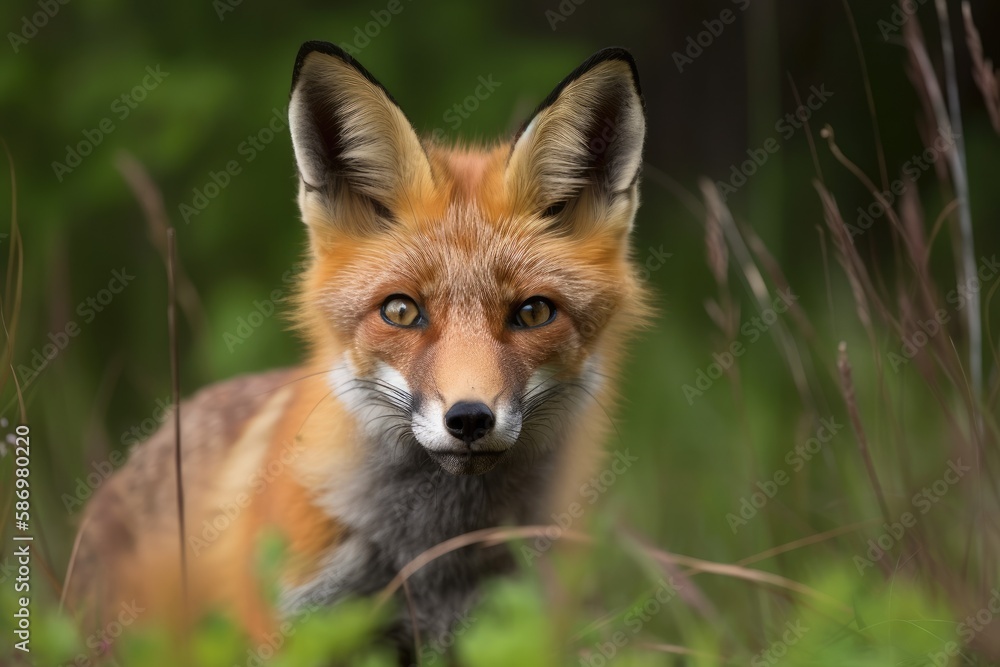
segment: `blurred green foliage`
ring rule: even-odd
[[[886,327],[863,331],[848,283],[835,257],[813,182],[819,168],[850,223],[873,197],[831,154],[818,132],[829,123],[844,151],[869,175],[879,171],[862,74],[842,2],[756,1],[681,74],[672,56],[732,3],[661,3],[649,0],[476,3],[411,0],[366,43],[359,35],[386,3],[130,3],[123,0],[73,0],[0,56],[0,130],[14,165],[0,187],[24,236],[24,280],[13,360],[33,430],[33,509],[39,549],[59,580],[70,555],[77,516],[63,505],[111,454],[151,434],[170,392],[161,230],[153,229],[118,167],[127,152],[147,169],[178,237],[180,260],[199,300],[180,320],[181,374],[184,392],[228,376],[296,362],[302,351],[280,315],[305,241],[293,199],[297,182],[284,115],[294,53],[307,38],[351,44],[423,133],[440,128],[448,141],[487,141],[511,131],[566,73],[599,47],[622,43],[636,53],[647,99],[650,133],[636,243],[638,260],[670,253],[650,277],[661,315],[634,347],[610,449],[628,450],[641,461],[606,490],[586,516],[597,542],[493,587],[468,630],[455,637],[454,656],[464,665],[926,664],[960,639],[963,615],[982,607],[1000,573],[989,542],[972,558],[974,578],[963,565],[969,529],[995,534],[994,502],[970,491],[990,481],[989,467],[919,516],[918,535],[936,550],[922,576],[892,574],[920,556],[898,541],[861,573],[855,564],[886,531],[842,398],[835,363],[837,342],[847,341],[873,461],[894,517],[914,507],[911,496],[941,477],[969,430],[958,407],[963,386],[923,384],[923,366],[908,362],[897,372],[884,361],[901,343]],[[737,336],[747,347],[735,368],[690,402],[683,391],[732,344],[706,311],[706,301],[725,302],[707,265],[698,176],[723,181],[795,106],[792,90],[826,83],[835,96],[728,201],[737,219],[757,232],[788,280],[813,334],[798,336],[818,401],[803,400],[772,331]],[[894,2],[853,2],[860,42],[867,56],[890,180],[922,146],[918,129],[924,122],[898,34],[885,41],[878,22],[893,14]],[[381,622],[370,601],[354,601],[302,621],[268,665],[391,664],[384,650],[368,642]],[[989,257],[999,245],[1000,192],[995,185],[998,150],[956,26],[973,217],[980,254]],[[58,597],[35,560],[35,665],[64,664],[88,644],[56,610]],[[198,627],[190,657],[198,665],[247,664],[249,648],[227,620],[211,617]],[[123,665],[176,665],[176,648],[157,628],[137,628],[116,645]],[[888,291],[908,288],[884,217],[858,245]],[[665,564],[648,551],[650,547],[781,576],[812,591]],[[929,260],[943,294],[956,287],[950,221]],[[929,230],[951,197],[932,170],[917,181]],[[6,639],[14,607],[9,539],[0,550],[0,625]],[[843,426],[798,470],[787,458],[829,417]],[[670,575],[683,575],[684,589],[636,628],[637,611]],[[41,4],[18,1],[0,5],[3,32],[22,34]],[[502,84],[457,126],[447,112],[473,92],[484,75]],[[997,6],[972,2],[989,55],[1000,57]],[[740,325],[759,314],[739,269],[727,274]],[[989,385],[985,447],[995,447],[997,357],[986,353]],[[917,13],[933,54],[940,53],[932,2]],[[995,350],[998,313],[986,289],[982,299],[990,350]],[[135,276],[126,289],[102,303],[114,271]],[[12,423],[19,421],[13,383],[5,383],[3,414]],[[788,477],[758,509],[752,500],[780,471]],[[966,333],[954,312],[948,328],[963,359]],[[767,551],[826,531],[842,533],[773,554]],[[0,457],[4,504],[13,464]],[[53,163],[73,164],[82,142],[93,147],[69,172]],[[783,639],[796,623],[809,628],[793,645]],[[36,360],[51,343],[60,351],[39,369]],[[959,643],[966,665],[980,646]],[[976,594],[955,592],[966,579]]]

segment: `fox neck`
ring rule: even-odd
[[[325,483],[317,484],[314,476],[309,494],[321,510],[341,527],[339,540],[324,552],[316,553],[311,576],[283,590],[280,606],[283,614],[293,614],[318,605],[328,605],[346,596],[378,593],[408,563],[425,551],[453,537],[484,528],[544,522],[542,508],[548,507],[547,494],[564,440],[557,435],[530,452],[511,452],[511,456],[483,475],[455,476],[440,469],[411,437],[372,433],[363,416],[353,416],[355,437],[350,456],[355,458],[350,474],[339,474],[329,468]],[[425,567],[411,580],[417,612],[433,627],[438,610],[447,609],[451,615],[466,607],[478,579],[510,570],[514,562],[505,548],[498,547],[468,556],[448,555]],[[338,405],[334,409],[351,412],[346,406]]]
[[[578,456],[587,456],[588,443],[579,437],[587,432],[596,442],[600,429],[588,423],[574,425],[577,410],[593,414],[586,399],[594,387],[581,386],[579,395],[567,395],[557,407],[566,418],[526,430],[506,459],[482,475],[454,476],[438,467],[412,437],[396,429],[375,431],[369,427],[372,416],[351,403],[342,390],[333,392],[324,416],[315,417],[308,451],[335,448],[341,450],[337,462],[322,464],[308,454],[301,456],[299,472],[309,487],[309,494],[322,512],[341,527],[341,540],[325,553],[317,553],[312,576],[285,591],[281,606],[287,614],[315,604],[327,604],[348,595],[379,592],[404,566],[428,549],[458,535],[489,527],[549,523],[547,509],[559,501],[557,483]],[[416,581],[422,591],[440,590],[438,579],[466,581],[470,590],[479,578],[505,570],[513,564],[507,551],[500,547],[481,557],[445,558],[421,571]],[[349,433],[322,426],[346,420],[353,425]],[[324,391],[329,393],[334,373],[327,373]],[[455,590],[456,601],[465,594]],[[335,433],[336,441],[324,433]]]

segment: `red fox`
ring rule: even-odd
[[[301,47],[294,68],[288,119],[299,178],[298,201],[309,239],[306,267],[295,299],[294,320],[308,346],[308,361],[297,368],[237,378],[204,389],[181,405],[189,615],[217,607],[232,612],[252,636],[267,632],[277,620],[313,605],[380,591],[414,557],[449,538],[487,527],[549,523],[551,515],[578,498],[581,484],[601,462],[601,445],[626,340],[649,316],[645,290],[631,259],[629,237],[637,207],[645,127],[644,106],[634,59],[623,48],[602,49],[557,86],[510,141],[483,148],[450,148],[421,140],[391,95],[353,57],[328,42],[308,42]],[[85,512],[70,593],[72,607],[115,614],[123,601],[139,605],[147,617],[182,618],[173,426],[169,424],[132,452],[127,463],[100,488]],[[399,631],[407,637],[413,625],[427,638],[443,632],[474,600],[479,582],[514,565],[508,549],[458,550],[425,566],[410,580],[411,604],[400,604]],[[285,537],[289,554],[276,607],[266,602],[258,584],[253,558],[262,531],[274,529]]]

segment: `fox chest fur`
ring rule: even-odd
[[[128,463],[99,490],[84,516],[71,603],[82,609],[114,609],[114,599],[141,599],[156,617],[220,607],[238,616],[252,634],[263,632],[280,617],[350,596],[377,593],[418,556],[447,540],[484,528],[542,523],[576,498],[581,482],[598,464],[625,341],[647,315],[643,288],[631,261],[628,239],[636,209],[645,121],[635,65],[625,50],[608,48],[589,59],[561,83],[509,141],[480,149],[444,147],[420,140],[395,101],[353,58],[330,44],[310,42],[302,46],[294,67],[289,120],[299,178],[299,205],[310,243],[304,271],[290,311],[309,352],[301,367],[233,380],[205,389],[181,405],[189,601],[181,605],[172,426],[135,449]],[[430,635],[442,632],[473,602],[480,580],[513,566],[505,548],[469,546],[442,554],[415,571],[408,581],[407,623]],[[278,531],[289,547],[276,607],[261,595],[253,565],[256,546],[265,532]]]

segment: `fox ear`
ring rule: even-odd
[[[323,42],[307,42],[300,48],[294,68],[289,113],[289,123],[300,180],[299,202],[305,220],[313,232],[322,233],[336,230],[366,233],[388,226],[403,200],[429,192],[433,185],[430,164],[414,130],[392,97],[359,63],[337,46]]]
[[[634,59],[625,49],[609,48],[596,53],[559,84],[517,133],[509,160],[506,175],[508,187],[516,194],[518,203],[546,216],[558,215],[586,198],[605,209],[621,207],[628,226],[637,203],[637,185],[645,133],[644,105]]]

